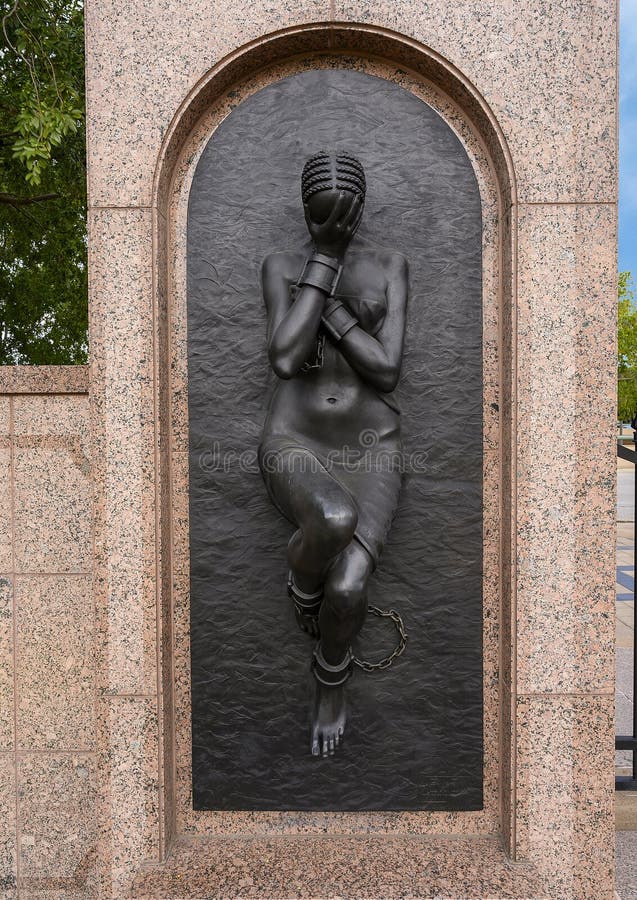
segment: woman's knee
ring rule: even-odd
[[[338,501],[328,500],[319,501],[316,508],[303,524],[304,537],[323,548],[327,556],[335,555],[346,547],[353,539],[357,524],[358,518],[357,510],[348,498],[344,498]]]
[[[329,539],[334,542],[341,548],[347,546],[353,538],[358,522],[358,514],[354,505],[348,500],[347,502],[327,503],[323,511],[323,527]]]

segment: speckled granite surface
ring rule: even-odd
[[[615,196],[616,149],[615,144],[615,4],[610,0],[575,0],[567,3],[458,0],[450,2],[399,0],[334,0],[334,21],[349,20],[396,30],[410,36],[438,52],[455,64],[483,95],[507,136],[516,172],[520,202],[552,202],[606,200]]]
[[[13,753],[0,752],[0,886],[1,896],[7,900],[13,900],[17,895],[17,847],[15,757]]]
[[[0,727],[0,897],[74,898],[93,896],[96,846],[95,809],[96,768],[94,624],[91,573],[92,549],[91,518],[91,456],[86,367],[8,367],[0,375],[0,451]]]
[[[97,645],[107,652],[101,672],[102,689],[107,693],[154,695],[157,689],[155,572],[156,568],[156,534],[154,482],[156,439],[154,416],[152,286],[152,271],[149,264],[152,254],[151,217],[149,210],[93,210],[89,212],[89,259],[92,297],[90,316],[92,406],[92,436],[95,452],[95,494],[94,519],[97,545],[96,572],[99,578],[98,604]]]
[[[520,694],[612,692],[614,680],[614,499],[616,472],[614,421],[616,382],[614,334],[616,309],[615,210],[611,204],[521,206],[518,223],[517,486],[518,524],[517,553],[517,687]]]
[[[413,847],[398,831],[503,832],[520,855],[543,870],[545,896],[567,900],[611,900],[607,754],[612,745],[609,699],[612,695],[606,611],[610,601],[605,544],[613,492],[606,480],[612,428],[607,367],[613,346],[615,151],[615,4],[609,0],[574,0],[568,3],[422,2],[361,0],[224,5],[206,0],[185,7],[146,0],[136,6],[92,0],[87,4],[90,203],[97,209],[92,220],[91,270],[95,436],[97,455],[97,642],[104,703],[100,705],[99,896],[125,896],[136,869],[167,850],[166,836],[189,830],[252,833],[229,863],[226,837],[183,847],[187,869],[202,877],[189,896],[209,895],[211,885],[230,896],[264,887],[270,896],[322,895],[324,854],[359,880],[332,882],[328,891],[353,890],[359,896],[428,896],[432,885],[444,896],[533,896],[539,885],[488,881],[501,856],[495,843],[483,837],[449,843],[448,865],[438,881],[412,875]],[[504,594],[490,575],[485,623],[485,678],[487,812],[481,819],[396,815],[389,821],[240,817],[197,820],[189,807],[189,687],[187,619],[187,460],[183,414],[171,432],[166,409],[171,389],[184,398],[184,332],[171,326],[185,248],[174,233],[187,197],[187,172],[204,137],[238,100],[241,79],[253,79],[252,91],[281,76],[282,56],[298,54],[311,67],[313,51],[341,53],[342,65],[359,66],[361,57],[391,55],[390,69],[417,69],[454,97],[458,118],[440,105],[468,147],[472,130],[493,161],[503,206],[495,220],[503,227],[485,231],[485,248],[502,266],[490,271],[489,305],[485,303],[485,391],[490,409],[512,413],[512,451],[499,439],[508,435],[509,421],[485,416],[486,484],[495,485],[484,511],[513,512],[511,541],[498,533],[496,516],[485,529],[485,561],[503,573]],[[178,853],[164,870],[145,870],[136,883],[139,896],[185,896]],[[267,832],[323,830],[394,831],[394,836],[346,838],[342,858],[315,837],[266,837]],[[574,453],[549,437],[567,407],[581,439]],[[567,604],[564,592],[568,572],[578,573],[577,603]],[[161,139],[172,135],[158,177],[159,195],[152,188]],[[510,463],[514,473],[518,447],[520,467],[513,488],[507,482]],[[283,26],[289,29],[276,41],[261,37]],[[519,307],[511,306],[511,283],[517,287]],[[164,756],[175,737],[176,761]],[[309,847],[299,856],[285,841]],[[521,576],[506,567],[510,552]],[[174,718],[169,690],[176,683]],[[289,859],[302,860],[290,876]],[[218,81],[206,75],[218,63]],[[238,48],[254,40],[248,55]],[[599,453],[603,470],[592,470]],[[270,861],[266,874],[257,859]]]
[[[18,773],[19,845],[19,898],[37,896],[54,898],[75,897],[90,897],[95,895],[95,771],[96,759],[91,755],[65,753],[61,754],[31,754],[19,760]]]
[[[332,837],[309,836],[281,838],[190,839],[178,842],[165,866],[156,870],[147,866],[136,878],[130,895],[138,900],[154,900],[158,898],[248,897],[272,900],[284,898],[366,898],[370,900],[402,898],[517,898],[544,898],[545,894],[541,879],[531,865],[510,863],[497,841],[484,838],[464,839],[403,837]]]
[[[614,771],[613,698],[609,696],[564,696],[548,694],[517,698],[517,730],[516,787],[517,801],[516,834],[518,858],[534,860],[545,876],[551,898],[604,898],[612,896],[614,815]]]
[[[92,125],[88,146],[90,199],[96,205],[149,205],[155,162],[163,134],[189,89],[213,67],[238,47],[275,31],[308,23],[355,22],[399,32],[433,49],[468,77],[494,111],[510,142],[523,200],[588,201],[615,195],[615,136],[615,4],[609,0],[581,0],[566,4],[462,0],[414,3],[409,0],[303,0],[294,4],[233,2],[231,9],[223,0],[201,0],[186,7],[147,0],[130,6],[93,0],[87,4],[88,111]],[[325,49],[333,44],[326,26]]]
[[[84,394],[88,393],[89,371],[88,366],[0,366],[0,394]]]

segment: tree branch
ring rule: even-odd
[[[4,193],[0,193],[0,204],[6,204],[14,206],[24,206],[59,198],[61,194],[57,193],[52,193],[37,195],[30,197],[21,197]]]

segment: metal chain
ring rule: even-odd
[[[304,374],[315,369],[319,369],[323,367],[324,359],[324,354],[325,336],[322,332],[318,334],[315,358],[312,363],[307,362],[302,365],[301,370]]]
[[[391,666],[396,659],[404,652],[408,638],[402,618],[393,608],[388,610],[382,610],[376,606],[368,605],[368,612],[380,618],[390,618],[394,624],[399,637],[399,641],[390,655],[377,662],[373,662],[356,657],[352,657],[355,665],[368,672],[385,669]]]
[[[324,363],[325,334],[321,333],[318,337],[317,342],[317,352],[315,366],[317,368],[322,368]]]

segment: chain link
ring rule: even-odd
[[[353,657],[354,664],[365,671],[369,672],[377,670],[382,670],[390,667],[397,658],[401,656],[405,649],[408,638],[402,618],[393,608],[388,610],[382,610],[376,606],[368,605],[368,612],[380,618],[388,618],[392,620],[399,637],[398,643],[391,654],[377,662],[368,661],[357,657]]]
[[[322,332],[318,334],[315,358],[312,363],[307,362],[302,365],[301,370],[304,374],[315,369],[319,369],[323,367],[324,359],[324,354],[325,336]]]

